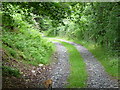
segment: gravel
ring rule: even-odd
[[[68,71],[70,71],[69,68],[70,64],[69,66],[69,62],[68,59],[69,61],[68,54],[66,48],[59,43],[57,42],[53,42],[56,46],[57,50],[53,57],[53,62],[51,66],[52,66],[51,77],[51,78],[53,81],[52,87],[55,88],[65,88],[63,87],[67,84],[67,80],[66,82],[68,76],[70,72]]]
[[[42,83],[46,80],[52,79],[53,81],[52,87],[55,88],[65,88],[65,85],[68,84],[67,79],[70,73],[70,65],[68,59],[69,61],[69,56],[65,47],[59,43],[57,42],[53,42],[56,46],[57,49],[52,58],[52,63],[49,65],[38,64],[40,65],[35,67],[36,66],[29,65],[27,66],[21,62],[19,62],[15,60],[10,60],[10,62],[8,62],[6,61],[4,65],[10,66],[15,68],[19,68],[20,70],[23,74],[22,78],[8,77],[3,77],[3,81],[2,86],[4,88],[17,88],[21,87],[26,88],[40,88],[44,87]],[[105,72],[104,68],[99,61],[96,60],[96,59],[87,49],[80,45],[75,43],[59,39],[55,39],[58,40],[63,41],[73,45],[75,46],[82,56],[86,64],[87,72],[88,72],[88,76],[87,87],[90,88],[118,88],[118,82],[116,79],[112,79],[112,77],[111,77]],[[11,66],[14,65],[16,66]]]
[[[88,76],[87,87],[90,88],[118,88],[118,80],[114,79],[106,73],[104,68],[101,64],[92,54],[93,53],[90,53],[87,49],[80,45],[72,42],[60,39],[55,39],[58,40],[63,41],[68,43],[74,45],[80,53],[83,58],[85,63],[86,63],[87,73],[88,71]]]
[[[3,79],[2,87],[5,88],[22,88],[20,87],[25,88],[44,88],[44,82],[47,80],[51,80],[51,78],[53,82],[52,87],[53,88],[64,88],[64,87],[67,83],[67,78],[69,74],[69,64],[68,59],[69,61],[68,54],[66,48],[59,43],[55,42],[53,42],[56,46],[57,50],[56,51],[52,57],[51,64],[47,65],[39,64],[38,66],[28,65],[25,64],[21,62],[19,62],[15,60],[10,60],[10,62],[8,62],[6,61],[4,65],[7,66],[9,66],[15,68],[19,68],[20,72],[22,72],[22,76],[20,78],[12,77],[5,77],[1,78]]]

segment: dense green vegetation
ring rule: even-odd
[[[19,7],[21,6],[16,4],[18,3],[3,3],[3,9],[1,13],[2,13],[2,49],[4,54],[3,54],[2,58],[4,62],[3,61],[3,67],[7,65],[4,64],[6,62],[11,62],[11,60],[14,60],[21,61],[27,64],[37,65],[41,63],[44,64],[45,64],[49,63],[49,59],[51,56],[53,52],[54,46],[52,43],[45,39],[43,39],[41,34],[40,31],[41,30],[38,25],[34,18],[35,18],[35,15],[27,9]],[[18,70],[16,73],[15,69],[13,72],[13,69],[8,69],[8,67],[3,69],[3,77],[5,73],[5,76],[17,76]],[[10,67],[9,65],[9,68],[13,68],[14,67]]]
[[[10,68],[12,67],[3,66],[2,69],[3,74],[1,75],[6,76],[12,76],[19,77],[20,75],[20,73],[18,69]]]
[[[4,66],[4,62],[9,62],[13,60],[21,61],[27,64],[37,65],[41,63],[43,64],[47,64],[49,63],[49,59],[54,51],[54,46],[47,38],[43,38],[44,36],[55,37],[59,37],[64,39],[66,38],[82,45],[89,49],[93,54],[102,64],[110,75],[117,77],[119,76],[118,71],[118,62],[120,54],[120,38],[119,33],[120,35],[118,24],[120,19],[119,14],[119,2],[92,2],[88,3],[82,2],[31,2],[10,2],[4,3],[6,2],[2,3],[2,11],[0,11],[0,15],[2,14],[2,27],[2,44],[3,58],[2,56],[3,62],[3,69],[5,73],[5,75],[11,75],[15,76],[19,75],[19,71],[11,69],[11,67]],[[73,66],[71,69],[72,72],[68,81],[70,82],[70,87],[83,87],[85,86],[86,74],[84,70],[85,70],[85,66],[82,61],[82,59],[78,53],[78,51],[71,45],[62,42],[63,45],[66,46],[70,54],[70,61]],[[78,71],[82,78],[80,83],[78,78],[76,75],[77,70]],[[77,57],[75,62],[74,60],[73,62],[74,57]],[[74,81],[78,81],[78,82],[74,82]],[[82,71],[82,76],[81,74]]]
[[[35,17],[31,15],[28,18],[27,14],[28,15],[29,13],[32,14],[32,13],[28,12],[27,9],[22,8],[22,10],[17,4],[13,5],[9,3],[4,3],[3,6],[3,13],[2,11],[3,18],[2,16],[3,21],[2,26],[3,24],[3,35],[2,39],[3,43],[3,48],[9,56],[9,57],[14,58],[20,60],[25,60],[29,63],[36,65],[40,63],[46,64],[48,62],[46,58],[49,54],[50,53],[52,52],[53,48],[52,49],[53,44],[52,44],[45,39],[42,38],[40,33],[39,30],[39,26],[38,28],[37,23],[33,18]],[[32,19],[30,20],[32,21],[27,21],[26,18]]]
[[[106,48],[109,48],[109,50],[119,50],[119,44],[120,40],[119,35],[118,19],[119,21],[118,12],[118,4],[120,3],[109,3],[111,2],[105,3],[101,3],[97,2],[93,3],[92,2],[90,3],[69,3],[69,10],[71,10],[71,13],[67,18],[63,19],[63,23],[65,24],[59,23],[59,24],[54,33],[53,31],[52,33],[57,36],[67,37],[71,39],[76,39],[80,40],[91,41],[103,46]],[[48,34],[49,36],[50,31],[49,29]]]

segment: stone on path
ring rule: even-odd
[[[84,60],[84,61],[86,64],[88,75],[88,80],[87,82],[88,86],[86,87],[91,88],[118,88],[118,81],[116,79],[112,79],[105,71],[103,66],[101,64],[92,54],[93,53],[90,53],[87,49],[80,45],[72,42],[60,39],[56,39],[56,40],[60,40],[61,41],[66,42],[75,46],[80,53]]]

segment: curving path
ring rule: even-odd
[[[80,53],[84,60],[85,61],[88,73],[88,77],[89,75],[87,83],[89,85],[86,87],[91,88],[118,88],[118,81],[114,79],[113,79],[105,72],[104,68],[96,59],[87,49],[80,45],[72,42],[60,39],[55,39],[57,40],[63,41],[68,43],[74,45]],[[63,56],[65,54],[61,52],[60,52]],[[59,45],[58,48],[59,49],[60,49]],[[64,59],[65,61],[65,58],[61,58]],[[54,39],[56,38],[52,38]],[[63,68],[65,68],[64,66]]]

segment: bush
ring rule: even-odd
[[[15,58],[21,60],[21,59],[29,63],[36,65],[40,63],[46,64],[49,61],[45,60],[46,56],[52,52],[53,50],[52,46],[53,44],[49,42],[45,39],[42,38],[38,28],[35,27],[36,23],[34,19],[34,15],[29,16],[30,19],[31,17],[31,24],[24,18],[28,18],[29,17],[25,14],[29,12],[24,12],[24,7],[22,10],[19,6],[10,4],[11,3],[5,3],[5,6],[3,10],[3,35],[2,39],[3,43],[3,47],[12,58]],[[20,10],[20,12],[16,12],[19,10]],[[32,21],[33,19],[33,23]],[[8,9],[5,9],[6,8]],[[7,22],[8,21],[10,22]]]

